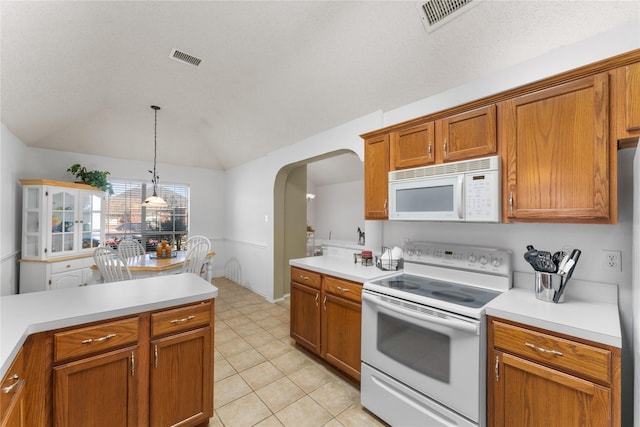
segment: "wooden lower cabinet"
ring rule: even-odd
[[[27,427],[25,417],[26,408],[25,395],[25,376],[23,358],[23,350],[21,349],[10,367],[1,384],[0,403],[1,413],[0,423],[1,427]]]
[[[620,349],[555,334],[551,332],[489,317],[489,343],[487,381],[488,390],[487,411],[488,425],[496,427],[522,426],[537,427],[620,426]]]
[[[84,426],[107,427],[134,427],[138,425],[137,417],[140,379],[135,373],[138,350],[135,346],[82,359],[54,367],[54,427],[80,427]]]
[[[2,388],[10,387],[9,393],[0,393],[0,427],[46,426],[63,427],[144,427],[179,427],[206,426],[214,413],[213,322],[215,311],[214,299],[171,308],[31,335],[19,352],[2,383]]]
[[[327,362],[354,379],[360,382],[361,346],[361,300],[362,284],[310,271],[292,268],[291,297],[291,337],[300,345],[317,354]],[[306,285],[299,283],[301,275],[309,279]]]
[[[211,327],[206,327],[159,339],[152,342],[153,357],[153,365],[150,372],[150,426],[181,426],[194,425],[201,423],[207,424],[209,419],[213,414],[213,373],[211,337]]]

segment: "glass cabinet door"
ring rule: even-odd
[[[102,199],[99,195],[87,193],[81,193],[81,220],[80,225],[82,226],[80,248],[83,250],[91,250],[97,247],[102,243],[101,228],[102,216],[101,212],[102,208]]]
[[[69,190],[64,190],[56,191],[52,190],[50,193],[51,200],[51,231],[50,250],[52,255],[59,254],[66,252],[72,252],[76,250],[75,227],[76,214],[75,210],[77,193]]]
[[[24,193],[23,208],[23,218],[24,226],[22,256],[26,258],[37,258],[42,256],[41,237],[40,221],[41,209],[41,187],[27,187]]]

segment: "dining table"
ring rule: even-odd
[[[162,256],[158,257],[155,252],[128,258],[126,262],[132,275],[135,278],[142,278],[166,275],[179,273],[183,268],[186,257],[186,251],[173,251],[170,256]],[[203,269],[205,273],[204,277],[209,281],[212,279],[211,265],[211,261],[216,252],[210,251],[206,257]],[[97,266],[93,265],[92,267],[94,278],[98,282],[102,282],[102,278],[99,270]]]

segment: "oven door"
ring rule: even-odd
[[[481,389],[484,376],[484,351],[480,340],[483,333],[483,322],[390,297],[364,290],[363,294],[362,317],[362,358],[363,362],[476,423],[484,424],[484,393]]]

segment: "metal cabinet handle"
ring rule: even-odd
[[[326,295],[325,295],[323,299],[323,308],[325,312],[327,310],[326,303],[327,298]]]
[[[89,339],[82,340],[81,343],[84,344],[98,343],[101,342],[108,340],[117,336],[117,334],[109,334],[107,335],[102,337]]]
[[[135,376],[135,356],[133,350],[131,353],[131,375],[134,376]]]
[[[315,296],[315,301],[316,307],[319,307],[319,301],[318,303],[319,295],[317,292]]]
[[[299,277],[301,280],[305,280],[305,281],[309,280],[309,277],[307,276],[299,275]]]
[[[3,388],[2,391],[3,393],[8,394],[20,383],[20,377],[16,374],[15,374],[8,379],[14,380],[14,383],[8,386]]]
[[[563,356],[563,353],[556,350],[551,349],[551,350],[536,346],[536,345],[527,342],[526,341],[525,346],[535,350],[543,353],[556,355],[561,356]]]
[[[348,288],[343,288],[338,286],[337,289],[338,291],[343,292],[347,292],[351,290]]]
[[[432,156],[432,142],[430,141],[428,145],[428,156],[430,160]]]
[[[174,324],[187,322],[188,321],[195,319],[195,315],[191,315],[185,318],[171,320],[170,323]]]
[[[495,361],[495,378],[496,382],[499,382],[499,356],[496,356]]]
[[[513,199],[513,192],[510,192],[509,195],[509,205],[510,213],[512,216],[514,212]]]
[[[446,159],[447,155],[447,140],[445,137],[443,145],[444,158],[445,157]]]
[[[156,345],[154,345],[154,368],[158,368],[158,346]]]

